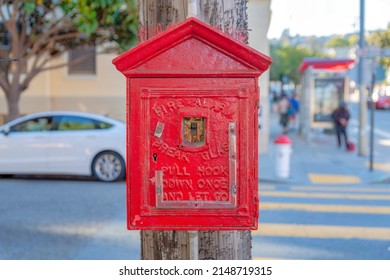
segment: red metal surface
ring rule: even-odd
[[[314,69],[320,69],[334,72],[338,72],[347,70],[352,68],[355,62],[353,59],[347,59],[327,58],[304,58],[300,66],[299,72],[300,71],[302,73],[311,66]]]
[[[292,143],[289,137],[285,135],[281,135],[277,137],[274,141],[275,144],[290,144]]]
[[[115,65],[127,78],[127,141],[127,181],[128,229],[179,230],[206,230],[257,229],[259,206],[257,185],[258,181],[258,161],[257,146],[259,94],[258,76],[267,69],[271,61],[268,57],[228,37],[218,30],[214,29],[195,19],[191,18],[180,25],[160,34],[118,57],[113,61]]]
[[[220,77],[224,76],[245,77],[258,77],[269,67],[271,60],[269,57],[255,50],[250,48],[246,45],[229,37],[217,29],[213,28],[194,18],[190,18],[172,29],[163,32],[155,36],[134,48],[116,57],[113,62],[118,70],[128,77],[185,77],[204,76]]]

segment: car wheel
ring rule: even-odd
[[[110,151],[102,152],[95,157],[92,163],[92,173],[95,178],[100,181],[110,182],[119,181],[125,177],[125,163],[121,156],[118,153]]]

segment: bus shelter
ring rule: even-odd
[[[349,71],[353,66],[355,61],[351,59],[319,58],[304,58],[300,66],[299,70],[302,75],[301,82],[301,95],[300,124],[299,129],[306,139],[310,140],[311,133],[314,131],[323,131],[327,129],[333,128],[333,124],[331,116],[332,112],[338,107],[340,103],[349,101]]]

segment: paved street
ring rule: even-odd
[[[0,179],[0,259],[139,259],[140,253],[139,232],[125,230],[125,186],[123,182],[107,184],[91,181],[30,179]],[[390,184],[362,185],[303,185],[269,184],[260,183],[259,194],[261,201],[259,230],[253,232],[253,257],[260,259],[390,259]]]
[[[374,123],[375,121],[374,128],[376,129],[388,132],[390,133],[390,124],[389,120],[390,116],[390,110],[374,110]],[[357,103],[350,103],[349,107],[351,112],[351,117],[357,121],[359,120],[359,104]],[[370,125],[371,111],[367,109],[367,119],[368,117],[367,125]]]
[[[294,131],[289,132],[288,136],[292,141],[292,150],[290,166],[290,174],[288,178],[278,178],[275,171],[276,148],[272,141],[281,133],[277,114],[271,114],[270,125],[270,144],[268,153],[259,157],[260,202],[260,226],[258,231],[253,234],[253,254],[254,258],[302,259],[390,259],[390,123],[390,111],[375,111],[375,124],[374,171],[369,171],[369,156],[359,156],[357,151],[350,152],[337,148],[335,135],[314,131],[309,139],[303,138]],[[351,104],[352,119],[348,128],[350,139],[357,144],[359,139],[357,104]]]
[[[373,153],[374,167],[378,169],[385,169],[390,170],[390,128],[390,110],[374,110],[374,151]],[[350,124],[349,131],[350,134],[355,143],[358,143],[359,123],[359,111],[358,104],[351,104],[351,113],[353,118]],[[368,121],[367,122],[367,139],[368,145],[370,144],[371,122],[371,112],[369,109],[367,112]],[[370,151],[368,147],[367,152],[369,156]]]
[[[126,230],[125,189],[125,183],[102,183],[91,181],[63,180],[43,180],[27,178],[23,179],[0,179],[0,259],[139,259],[139,232]]]
[[[390,184],[364,185],[328,185],[318,186],[310,185],[306,186],[261,184],[259,193],[261,198],[260,213],[260,226],[258,231],[253,233],[253,254],[254,258],[277,259],[378,259],[386,260],[390,259]]]

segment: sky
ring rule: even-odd
[[[271,0],[271,22],[267,37],[270,38],[279,38],[284,29],[289,28],[292,36],[297,35],[308,36],[313,35],[318,36],[322,36],[338,34],[341,35],[360,31],[359,17],[360,9],[360,0]],[[387,29],[387,25],[390,23],[390,0],[365,0],[365,30],[368,31],[379,29]]]

